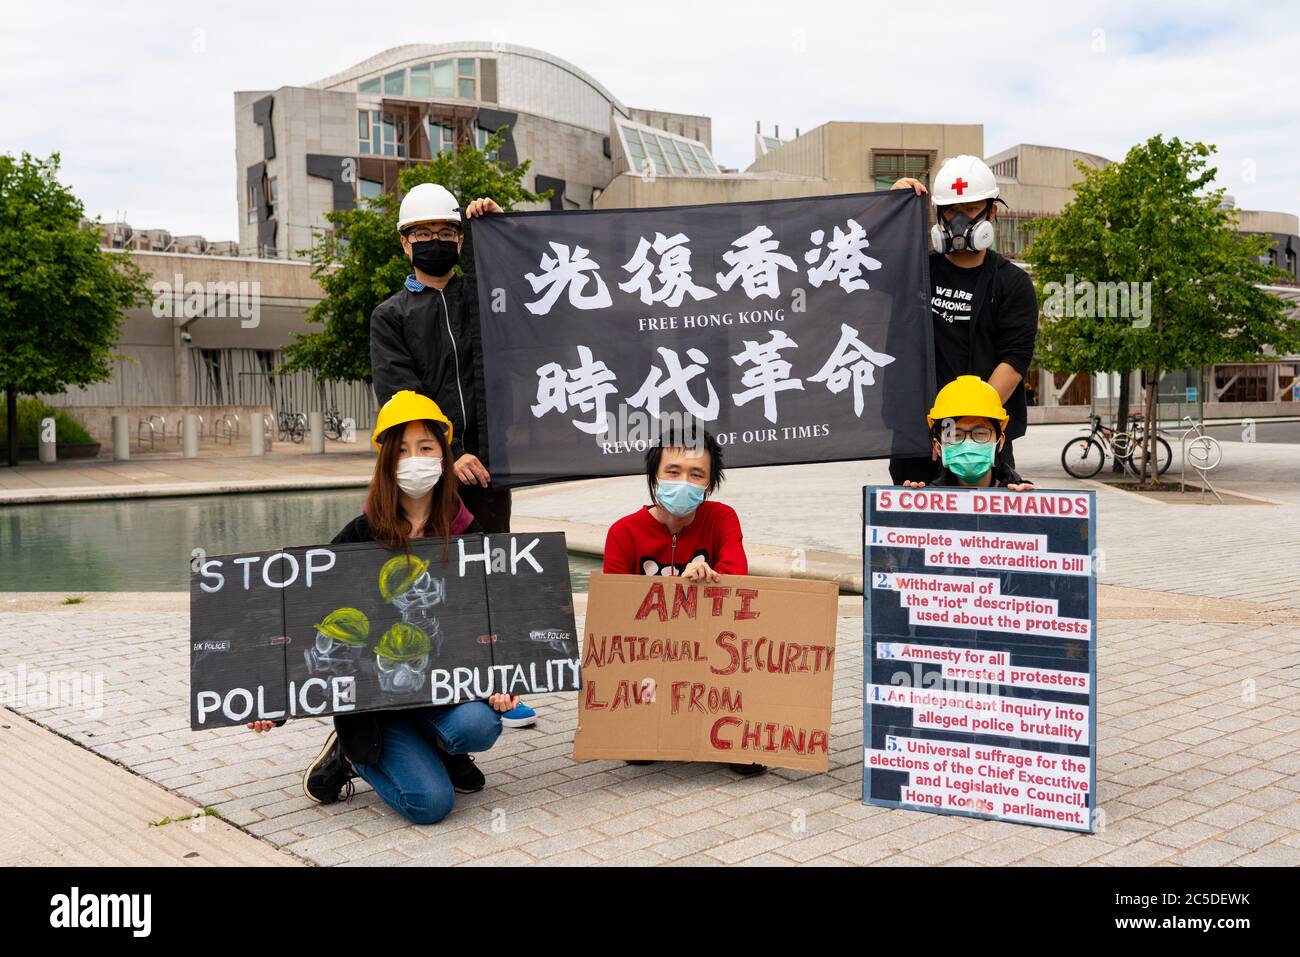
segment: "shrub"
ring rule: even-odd
[[[34,447],[38,445],[40,420],[48,416],[53,416],[56,423],[56,438],[59,445],[93,442],[92,438],[80,422],[65,410],[55,409],[36,397],[19,397],[18,402],[18,443],[20,447]],[[6,446],[8,439],[7,430],[8,416],[7,405],[4,398],[0,396],[0,450]]]

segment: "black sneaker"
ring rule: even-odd
[[[758,763],[748,764],[730,764],[729,767],[736,773],[744,777],[755,776],[764,773],[768,770],[767,766]]]
[[[436,743],[437,751],[443,762],[455,791],[462,794],[475,793],[484,789],[486,781],[482,772],[478,769],[472,756],[465,754],[451,754],[444,750],[440,743]]]
[[[328,804],[351,798],[353,791],[352,779],[357,775],[338,743],[336,732],[331,731],[319,755],[307,768],[303,776],[303,793],[317,804]]]

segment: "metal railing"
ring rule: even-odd
[[[137,431],[137,440],[140,450],[144,450],[144,429],[148,427],[150,441],[149,450],[153,451],[155,447],[155,441],[157,429],[154,423],[156,419],[162,425],[162,437],[165,443],[166,437],[166,418],[157,413],[149,414],[147,419],[138,420]]]

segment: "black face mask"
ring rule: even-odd
[[[454,268],[459,259],[459,249],[456,241],[434,239],[411,243],[411,259],[413,266],[428,275],[438,277],[444,276]]]

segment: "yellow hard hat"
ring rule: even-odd
[[[410,390],[403,390],[395,393],[379,410],[372,436],[372,444],[377,452],[380,447],[380,437],[389,427],[414,421],[430,420],[444,424],[446,428],[446,441],[450,445],[452,438],[453,426],[449,419],[432,399]]]
[[[405,594],[428,569],[429,563],[413,555],[402,554],[389,559],[381,568],[378,580],[378,586],[381,594],[385,601],[391,601]]]
[[[981,417],[996,420],[1004,431],[1009,421],[1009,417],[996,390],[985,381],[974,375],[961,375],[940,390],[927,417],[927,425],[932,428],[935,422],[950,418],[957,419],[966,416]]]

